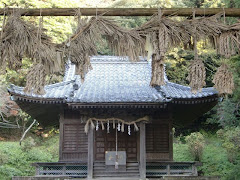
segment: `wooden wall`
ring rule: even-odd
[[[77,115],[73,113],[74,114],[65,114],[65,116],[61,118],[60,125],[60,153],[59,157],[60,157],[59,161],[76,161],[87,162],[88,152],[88,137],[84,130],[85,123],[80,121],[77,117],[79,117]]]
[[[138,109],[129,111],[126,108],[123,114],[123,108],[119,112],[115,109],[114,112],[118,112],[117,114],[121,114],[120,118],[128,120],[135,120],[143,115],[147,115],[150,117],[150,121],[146,125],[146,156],[147,162],[156,161],[169,161],[173,159],[172,146],[172,122],[171,117],[167,109],[163,110],[145,111],[139,111]],[[98,113],[102,111],[104,117],[113,117],[114,113],[110,110],[100,111],[96,110],[97,114],[93,113],[93,111],[83,110],[71,110],[67,109],[65,113],[61,115],[60,122],[60,161],[78,161],[87,162],[88,152],[88,137],[84,131],[85,122],[89,117],[93,117],[102,118],[101,114]],[[112,129],[112,124],[110,124],[111,129],[109,134],[106,133],[106,128],[104,131],[100,130],[96,132],[94,131],[94,152],[95,156],[94,159],[97,160],[104,161],[105,157],[105,151],[115,151],[115,129]],[[133,126],[132,129],[132,134],[130,137],[127,133],[127,127],[125,127],[125,133],[119,132],[119,136],[118,143],[119,149],[127,152],[128,160],[133,161],[139,161],[139,143],[140,141],[139,136],[139,132],[133,132]]]
[[[173,145],[172,124],[172,116],[171,111],[166,111],[164,112],[156,112],[152,114],[152,119],[151,123],[146,124],[146,156],[147,162],[158,161],[172,161],[173,159]]]

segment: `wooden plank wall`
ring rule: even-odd
[[[74,114],[68,115],[68,114],[63,117],[65,118],[60,121],[60,135],[61,133],[60,142],[60,161],[76,161],[87,162],[88,152],[88,137],[84,130],[85,123],[81,122]]]
[[[171,116],[167,114],[163,114],[165,115],[159,115],[159,117],[153,117],[153,119],[152,123],[150,123],[146,124],[146,158],[148,162],[155,161],[170,161],[173,159],[172,155],[173,157],[172,150],[173,152],[172,145],[172,132],[171,134],[172,129],[172,125]]]

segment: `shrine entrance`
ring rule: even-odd
[[[122,152],[126,152],[126,161],[129,162],[137,162],[138,160],[138,142],[139,132],[134,131],[132,127],[130,136],[127,131],[127,125],[125,128],[125,132],[117,131],[117,133],[116,134],[116,129],[109,129],[112,130],[108,132],[99,128],[99,130],[95,132],[95,157],[95,161],[105,161],[105,156],[107,152],[112,151],[116,152],[116,145],[117,147],[117,151]],[[117,138],[116,137],[117,134]],[[117,143],[116,142],[117,139]]]

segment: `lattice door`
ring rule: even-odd
[[[99,130],[95,132],[95,160],[98,161],[105,161],[105,151],[115,151],[116,149],[116,133],[115,129],[111,129],[110,133],[107,133],[106,130]],[[133,131],[133,128],[130,136],[127,132],[127,127],[125,127],[125,132],[118,132],[118,151],[126,151],[127,157],[127,161],[137,161],[137,147],[138,137],[137,139],[138,133]]]

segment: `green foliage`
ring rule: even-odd
[[[28,138],[24,140],[24,144],[30,140],[31,143],[27,143],[29,144],[22,147],[19,144],[19,142],[0,142],[0,179],[3,180],[10,180],[12,176],[29,176],[34,175],[35,171],[35,168],[31,166],[31,163],[38,162],[57,162],[58,160],[58,136],[55,136],[43,141],[42,141],[40,146],[34,145],[33,146],[32,142],[39,141],[35,138]]]
[[[238,180],[240,176],[240,170],[239,172],[240,166],[240,158],[238,155],[238,160],[232,167],[229,171],[229,173],[227,174],[225,179],[228,180]]]
[[[222,146],[226,149],[228,156],[228,160],[231,162],[235,162],[237,160],[237,156],[240,155],[240,128],[239,126],[235,128],[224,129],[220,129],[217,133],[218,137],[220,138],[222,142]]]
[[[6,163],[7,161],[8,163],[8,156],[5,154],[0,150],[0,166]]]
[[[0,166],[0,179],[5,180],[10,180],[12,176],[20,176],[22,173],[19,169],[15,168],[12,167],[7,165],[2,165],[4,166]]]
[[[240,98],[240,56],[235,56],[231,58],[229,64],[230,62],[231,69],[233,73],[234,78],[235,90],[234,90],[232,98],[235,103],[237,104],[239,102]]]
[[[238,105],[231,99],[225,99],[223,102],[219,103],[217,115],[218,117],[218,123],[223,127],[229,128],[230,127],[235,127],[240,125],[240,118],[238,117],[239,111]]]
[[[188,68],[190,61],[194,59],[194,55],[192,50],[186,50],[182,48],[172,48],[167,54],[165,58],[166,64],[166,72],[168,77],[170,81],[184,85],[188,85],[189,82],[186,79],[186,78],[188,74]],[[209,47],[205,47],[202,42],[201,44],[200,42],[199,48],[200,58],[204,60],[204,64],[206,68],[206,86],[208,87],[212,87],[213,85],[212,81],[214,73],[216,72],[216,70],[220,63],[219,61],[219,57],[213,49]]]
[[[191,154],[188,149],[188,145],[186,144],[179,143],[175,143],[173,147],[173,153],[174,151],[173,157],[174,161],[181,162],[190,161],[194,161],[194,159],[192,155]]]
[[[203,7],[206,8],[213,7],[211,8],[218,7],[223,7],[225,6],[225,2],[224,4],[223,0],[213,0],[215,1],[209,0],[185,0],[187,1],[183,1],[183,2],[186,7],[190,7],[203,8]]]
[[[166,59],[166,69],[167,77],[168,77],[170,81],[184,85],[188,84],[187,83],[186,79],[188,72],[188,68],[187,68],[189,64],[189,60],[193,59],[193,55],[188,51],[186,51],[180,48],[174,48],[167,54]]]
[[[220,176],[224,179],[230,171],[233,166],[233,164],[228,161],[227,153],[224,148],[220,147],[222,146],[216,143],[212,143],[208,145],[204,148],[202,159],[203,166],[199,168],[200,172],[201,170],[205,176]],[[215,140],[217,140],[216,138]]]
[[[26,138],[22,144],[21,145],[22,152],[23,151],[27,152],[30,151],[36,144],[35,140],[30,136],[31,137]]]
[[[199,132],[194,132],[196,133],[191,133],[190,135],[186,136],[186,138],[185,139],[188,146],[188,149],[193,156],[196,161],[200,161],[202,156],[203,151],[205,144],[205,140],[203,135]]]
[[[161,8],[160,7],[164,8],[162,7],[168,8],[173,6],[179,1],[169,0],[146,0],[144,1],[140,0],[118,0],[111,5],[113,7],[119,8],[122,7],[130,7],[134,8],[139,7],[150,8],[157,7]]]
[[[222,142],[221,138],[213,134],[207,134],[205,133],[206,144],[205,145],[202,156],[201,161],[203,164],[202,166],[198,167],[199,174],[203,176],[219,176],[224,180],[237,180],[233,178],[240,177],[239,174],[240,161],[239,157],[238,155],[237,160],[236,159],[235,163],[231,163],[228,159],[228,153],[226,149],[222,146]],[[174,143],[173,147],[174,157],[174,161],[194,161],[194,158],[188,149],[188,145],[179,141],[176,143]],[[176,138],[179,139],[179,137]]]

